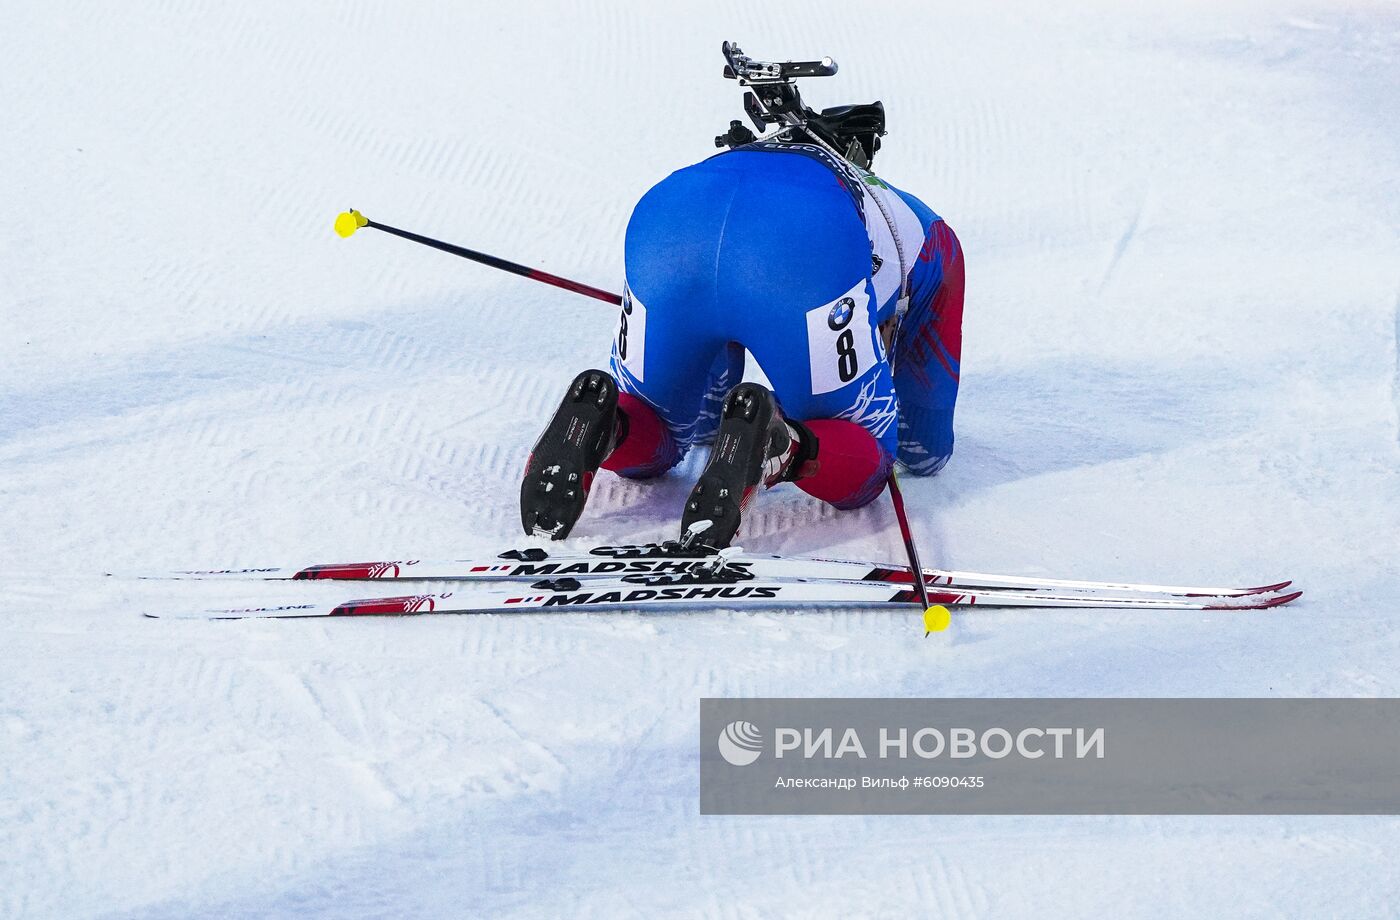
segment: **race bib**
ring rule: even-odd
[[[644,382],[644,373],[646,334],[646,310],[643,304],[632,295],[629,287],[624,287],[622,304],[618,329],[614,344],[615,352],[619,362],[637,382]]]
[[[861,279],[850,291],[835,300],[807,312],[806,317],[812,395],[819,395],[837,390],[855,381],[875,366],[877,360],[873,331],[871,327],[865,278]]]

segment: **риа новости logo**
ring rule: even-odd
[[[734,766],[745,766],[754,762],[762,754],[762,739],[759,729],[752,723],[745,721],[733,721],[726,726],[718,737],[719,752],[726,762]]]

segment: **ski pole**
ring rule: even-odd
[[[622,301],[619,295],[494,256],[372,221],[356,210],[352,209],[337,216],[334,226],[336,233],[343,238],[348,238],[362,227],[369,227],[495,268],[555,286],[619,306]]]
[[[930,632],[946,630],[951,622],[951,614],[947,607],[940,605],[931,605],[917,549],[907,517],[903,497],[892,465],[888,482],[891,499],[896,515],[910,565],[913,582],[924,610],[924,624],[926,628],[926,637]]]

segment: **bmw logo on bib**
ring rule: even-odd
[[[851,297],[843,297],[832,306],[827,320],[829,328],[835,331],[841,330],[850,323],[854,315],[855,303]]]

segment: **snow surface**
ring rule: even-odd
[[[1400,915],[1400,822],[1388,818],[735,818],[698,815],[697,702],[701,696],[1394,696],[1400,693],[1400,436],[1400,7],[1393,3],[975,4],[734,3],[93,3],[4,3],[0,33],[0,400],[0,917],[844,916],[1385,917]],[[518,544],[517,477],[531,442],[571,374],[606,360],[612,309],[372,232],[339,241],[329,223],[342,208],[614,288],[630,204],[666,172],[705,156],[741,101],[718,71],[725,37],[761,57],[836,56],[842,73],[806,89],[814,105],[884,99],[893,125],[877,166],[945,214],[967,247],[969,287],[957,454],[943,475],[905,485],[928,561],[960,567],[1080,577],[1241,582],[1293,577],[1311,592],[1298,605],[1269,614],[1015,611],[959,613],[951,635],[923,641],[913,614],[844,612],[207,623],[144,620],[134,588],[101,580],[103,570],[460,556]],[[745,540],[752,550],[899,559],[901,548],[886,501],[843,516],[788,488],[765,497]],[[576,543],[669,537],[697,464],[646,486],[602,476]]]

